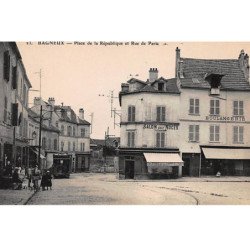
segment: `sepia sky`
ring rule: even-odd
[[[75,45],[71,44],[61,45],[38,45],[34,41],[32,45],[22,42],[17,42],[28,76],[34,89],[39,90],[39,75],[34,73],[42,69],[42,98],[46,100],[50,97],[54,97],[57,104],[70,105],[78,115],[79,108],[84,108],[85,112],[85,119],[91,122],[90,114],[94,112],[92,138],[104,138],[104,134],[108,126],[111,135],[119,136],[119,126],[114,129],[113,120],[110,113],[110,99],[107,97],[113,89],[115,98],[120,90],[121,83],[126,81],[137,74],[137,78],[144,80],[148,79],[148,71],[150,67],[158,68],[160,76],[167,78],[174,77],[175,67],[175,48],[178,46],[181,50],[181,57],[225,59],[237,59],[241,49],[244,49],[246,53],[250,54],[250,43],[224,43],[220,42],[218,43],[168,42],[162,42],[157,45],[130,45],[132,44],[119,46],[113,45]],[[39,95],[39,92],[30,92],[30,103],[32,103],[34,97]],[[114,106],[119,110],[119,103],[117,97],[114,101]]]

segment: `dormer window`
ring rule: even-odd
[[[158,85],[158,89],[159,91],[163,91],[164,89],[164,83],[163,82],[159,82]]]
[[[220,74],[212,74],[214,73],[207,75],[205,78],[209,83],[211,87],[211,91],[210,94],[213,95],[219,95],[220,93],[219,88],[220,90],[221,84],[221,80],[224,75]]]

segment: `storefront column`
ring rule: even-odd
[[[182,166],[180,164],[178,167],[178,177],[182,177]]]

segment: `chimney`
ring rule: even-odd
[[[42,105],[41,104],[41,98],[39,97],[35,97],[34,100],[34,106]]]
[[[55,105],[55,99],[53,97],[49,97],[48,102],[52,107]]]
[[[85,109],[81,108],[79,110],[79,118],[83,120],[84,120],[84,110]]]
[[[245,79],[249,82],[249,57],[247,53],[246,55],[243,49],[242,49],[240,53],[239,58],[238,58],[241,70],[244,72]]]
[[[180,56],[180,50],[177,46],[176,51],[176,59],[175,74],[176,79],[178,76],[179,68],[180,64],[179,66]]]
[[[179,78],[184,78],[183,71],[183,62],[181,59],[179,62],[179,68],[178,72],[179,70],[178,74]]]
[[[158,69],[156,68],[150,68],[149,73],[149,82],[151,83],[158,79]]]

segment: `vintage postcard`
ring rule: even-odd
[[[250,205],[250,104],[249,59],[250,42],[190,42],[146,41],[65,41],[0,42],[0,205],[182,205]]]

